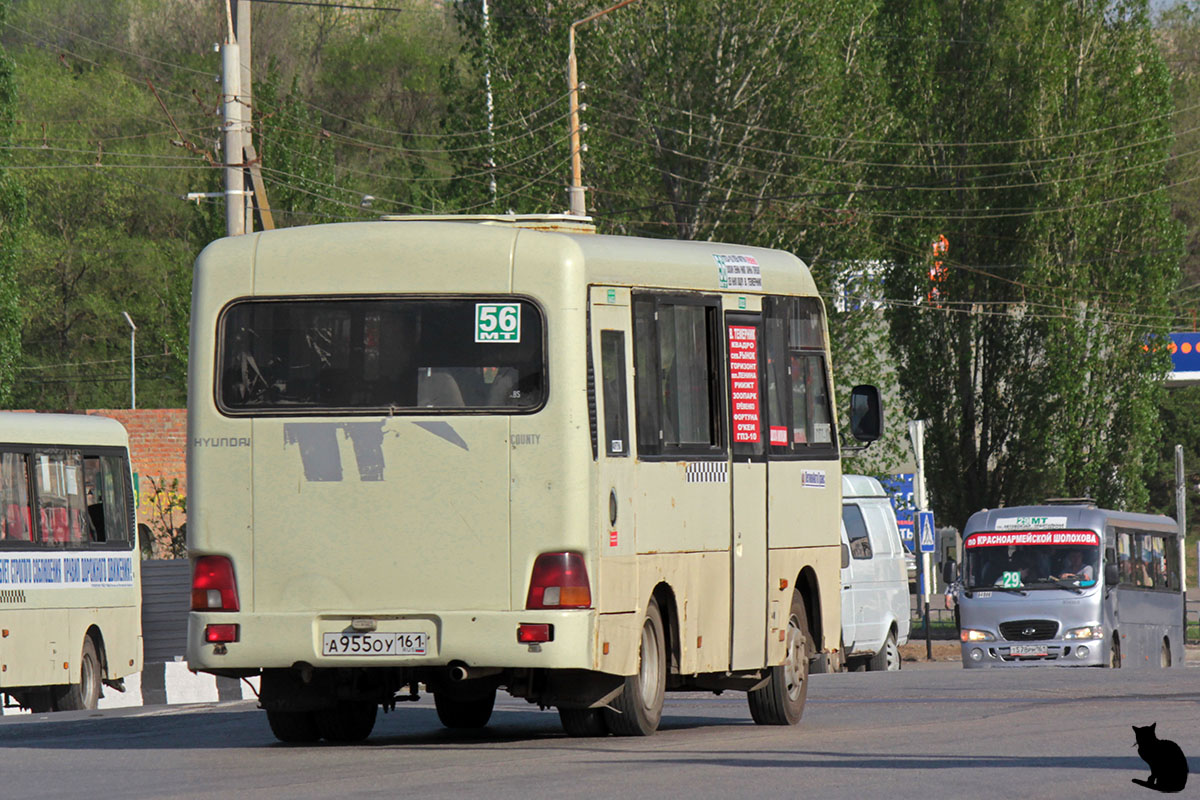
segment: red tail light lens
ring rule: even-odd
[[[522,623],[518,625],[517,636],[517,642],[525,644],[531,644],[544,643],[553,641],[553,625],[547,624],[540,624]]]
[[[191,609],[195,611],[239,611],[239,605],[237,588],[232,563],[229,558],[222,556],[202,556],[195,560],[193,570],[192,595]]]
[[[205,641],[209,643],[226,643],[237,642],[239,637],[239,625],[235,624],[211,624],[206,626],[205,631]]]
[[[536,559],[532,572],[526,607],[528,609],[587,608],[591,607],[590,585],[584,560],[580,552],[544,553]]]

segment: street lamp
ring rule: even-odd
[[[136,380],[135,357],[135,340],[137,327],[127,312],[122,311],[122,314],[130,329],[130,370],[131,392],[131,409],[136,409]]]
[[[568,189],[569,203],[569,214],[576,216],[586,216],[586,208],[584,190],[582,183],[581,146],[580,135],[581,129],[579,117],[580,110],[575,37],[577,27],[634,2],[634,0],[622,0],[613,6],[571,23],[569,27],[568,75],[569,125],[569,134],[571,153],[572,182]]]

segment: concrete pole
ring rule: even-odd
[[[222,79],[226,217],[228,237],[246,233],[245,220],[245,191],[242,171],[244,163],[240,96],[241,92],[241,56],[234,32],[231,7],[226,3],[228,29],[227,40],[222,46]]]
[[[246,161],[246,145],[252,144],[252,88],[251,65],[251,0],[238,0],[233,10],[236,42],[240,52],[240,64],[239,109],[243,143],[241,161]],[[246,195],[244,204],[245,214],[244,232],[249,233],[254,231],[254,214],[255,202],[251,202],[251,195]],[[243,187],[249,185],[245,170],[243,170]]]

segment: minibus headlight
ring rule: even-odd
[[[960,634],[961,641],[966,642],[993,641],[996,639],[995,635],[987,631],[972,629],[963,629]]]
[[[1097,625],[1074,628],[1066,631],[1063,637],[1066,640],[1077,640],[1104,639],[1103,626]]]

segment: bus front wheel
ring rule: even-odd
[[[643,625],[640,644],[638,673],[625,679],[623,691],[604,711],[604,718],[610,732],[619,736],[648,736],[655,732],[660,722],[664,703],[666,675],[666,653],[664,628],[657,600],[651,599]]]
[[[763,687],[748,692],[749,707],[755,723],[763,725],[795,725],[802,715],[807,693],[812,642],[803,598],[797,591],[793,594],[786,635],[786,656],[783,664],[771,668],[767,683]]]
[[[102,670],[101,663],[94,641],[90,636],[85,636],[80,661],[80,683],[62,687],[57,697],[55,705],[58,710],[79,710],[96,709],[101,691]]]

